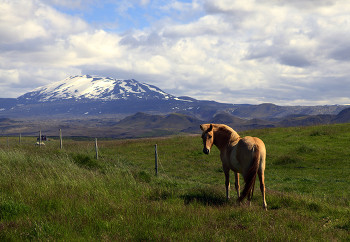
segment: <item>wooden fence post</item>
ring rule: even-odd
[[[7,135],[7,147],[9,147],[9,137]]]
[[[96,155],[96,159],[98,159],[98,149],[97,138],[95,138],[95,147]]]
[[[62,131],[63,130],[59,129],[60,141],[60,149],[64,148],[63,147],[62,136]]]
[[[19,135],[19,145],[21,145],[21,132]]]
[[[155,144],[155,174],[157,177],[158,173],[158,157],[157,144]]]
[[[41,148],[41,129],[39,132],[39,148]]]

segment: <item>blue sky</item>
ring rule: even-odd
[[[148,28],[159,21],[166,19],[174,22],[181,23],[189,22],[199,17],[201,14],[201,10],[188,12],[184,11],[185,5],[192,5],[192,1],[168,1],[162,0],[153,1],[149,0],[139,1],[110,1],[95,1],[79,2],[79,5],[71,5],[68,3],[58,1],[54,1],[52,6],[58,10],[67,14],[80,17],[93,26],[97,28],[102,28],[107,31],[121,33],[127,31],[131,31],[135,29],[141,29]]]
[[[58,10],[68,14],[80,17],[93,26],[97,28],[102,28],[105,30],[120,32],[122,32],[134,29],[142,29],[150,26],[150,22],[153,17],[152,12],[149,6],[133,6],[122,8],[115,4],[107,3],[105,4],[97,4],[94,6],[87,7],[80,9],[71,9],[66,7],[54,6]]]
[[[173,0],[168,1],[136,0],[0,0],[0,87],[2,91],[1,97],[16,97],[37,87],[61,80],[73,75],[99,75],[122,79],[134,79],[154,85],[173,95],[231,103],[249,103],[253,104],[269,102],[281,105],[305,105],[350,104],[350,23],[349,19],[350,1],[308,0],[189,0],[185,1]]]

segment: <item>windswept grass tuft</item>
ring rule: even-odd
[[[80,166],[84,168],[91,169],[96,169],[101,167],[97,160],[86,154],[73,154],[72,156],[74,163],[75,163]]]
[[[285,165],[294,164],[298,164],[302,163],[302,159],[300,157],[296,156],[287,155],[283,155],[283,156],[278,157],[276,161],[273,163],[276,165]]]
[[[349,232],[350,234],[350,219],[347,219],[349,220],[341,224],[339,224],[335,226],[336,228],[344,230]]]
[[[149,172],[143,171],[138,171],[140,172],[136,172],[135,176],[134,174],[135,178],[136,179],[140,182],[150,183],[152,181],[152,177],[151,174],[147,173]]]
[[[299,154],[311,153],[316,151],[316,150],[313,146],[304,144],[296,148],[296,153]]]
[[[30,208],[26,205],[21,202],[12,200],[12,199],[7,198],[9,199],[2,199],[4,200],[0,202],[0,220],[9,220],[14,218],[17,216],[22,216],[27,214]]]
[[[169,198],[173,197],[174,193],[172,190],[166,188],[156,187],[155,188],[151,188],[149,192],[148,198],[152,201],[156,201],[169,199]]]

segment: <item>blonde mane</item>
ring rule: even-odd
[[[213,128],[215,133],[214,138],[214,142],[218,147],[222,147],[224,145],[235,143],[240,139],[240,137],[236,131],[235,131],[230,127],[224,124],[213,124]],[[215,139],[215,137],[220,137],[220,139]]]
[[[228,134],[226,135],[230,135],[230,139],[228,140],[233,141],[235,141],[240,138],[240,137],[237,132],[230,127],[224,124],[215,124],[214,128],[215,126],[219,132],[223,132]]]

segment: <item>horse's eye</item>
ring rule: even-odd
[[[208,138],[212,138],[212,136],[210,135],[208,135]]]

